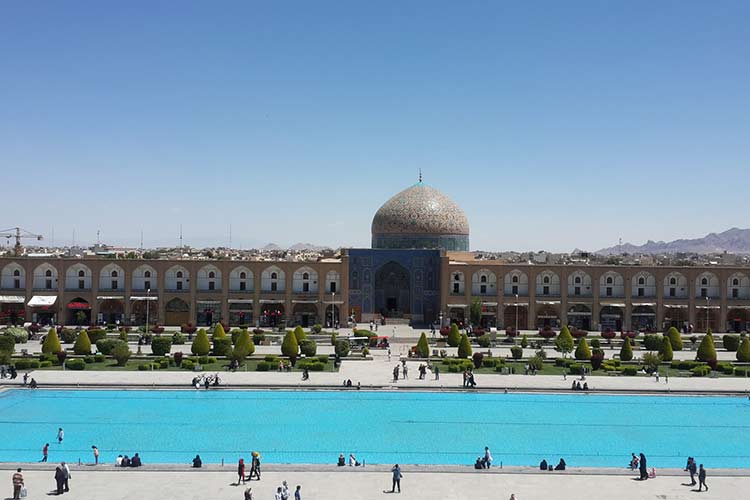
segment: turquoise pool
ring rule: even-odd
[[[0,393],[0,461],[38,461],[45,441],[50,443],[50,461],[91,461],[91,444],[99,446],[102,461],[113,462],[118,453],[129,454],[139,452],[145,463],[187,463],[198,452],[206,462],[234,462],[241,456],[248,458],[250,450],[260,450],[266,463],[334,463],[339,453],[354,453],[372,463],[471,464],[488,444],[498,465],[537,465],[543,457],[553,464],[562,456],[572,466],[625,466],[632,452],[644,452],[654,467],[682,467],[688,454],[713,468],[750,467],[750,450],[747,437],[750,426],[750,401],[739,397],[674,397],[461,393],[338,391],[101,391],[10,390]],[[62,426],[67,434],[62,446],[55,442],[57,427]]]

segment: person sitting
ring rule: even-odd
[[[39,386],[38,385],[35,379],[32,376],[29,386],[31,389],[35,389]]]
[[[564,471],[566,467],[566,463],[563,458],[560,458],[560,460],[555,469],[556,470]]]
[[[576,381],[576,390],[582,390],[582,387],[579,380],[577,383]]]
[[[130,466],[133,467],[138,467],[142,466],[141,458],[140,458],[138,453],[135,453],[134,457],[131,459],[131,463]]]
[[[122,455],[118,455],[117,459],[116,457],[115,466],[117,467],[121,467],[122,465],[123,457]]]
[[[123,467],[129,467],[131,466],[131,462],[130,458],[126,455],[125,455],[122,460],[121,465]]]
[[[337,465],[340,466],[345,466],[346,464],[344,455],[343,453],[339,455]]]
[[[630,469],[633,470],[634,470],[638,468],[639,459],[638,458],[634,453],[631,454]]]
[[[308,368],[304,368],[303,371],[302,376],[302,380],[305,381],[309,379],[309,372]]]
[[[356,460],[356,457],[352,454],[350,454],[349,457],[349,466],[358,466],[362,465]]]
[[[195,458],[192,461],[192,467],[195,468],[201,468],[202,466],[202,461],[199,455],[197,454]]]
[[[347,379],[346,383],[346,387],[351,388],[353,384],[352,383],[351,379]]]
[[[583,390],[586,391],[590,390],[589,389],[587,382],[584,382],[583,386]]]
[[[480,470],[484,468],[482,462],[482,458],[480,457],[478,457],[474,465],[474,468]]]
[[[545,458],[540,463],[539,468],[541,469],[539,470],[544,470],[546,471],[548,467],[548,464]]]
[[[576,381],[573,381],[572,383],[571,390],[576,390]]]

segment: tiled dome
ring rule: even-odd
[[[469,225],[466,216],[460,207],[443,193],[420,182],[390,198],[375,214],[372,224],[373,247],[378,248],[434,248],[445,248],[451,250],[457,250],[468,246]],[[441,242],[446,237],[458,237],[463,243],[446,245]],[[422,237],[435,237],[435,243],[417,243],[410,245],[409,242],[427,241]],[[399,243],[393,240],[401,235],[408,239]],[[392,243],[383,243],[386,239]]]

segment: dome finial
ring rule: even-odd
[[[422,183],[422,171],[420,167],[419,170],[419,183]]]

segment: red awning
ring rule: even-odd
[[[91,309],[91,307],[89,303],[85,302],[71,302],[67,304],[67,308],[69,309],[76,310],[86,310]]]

